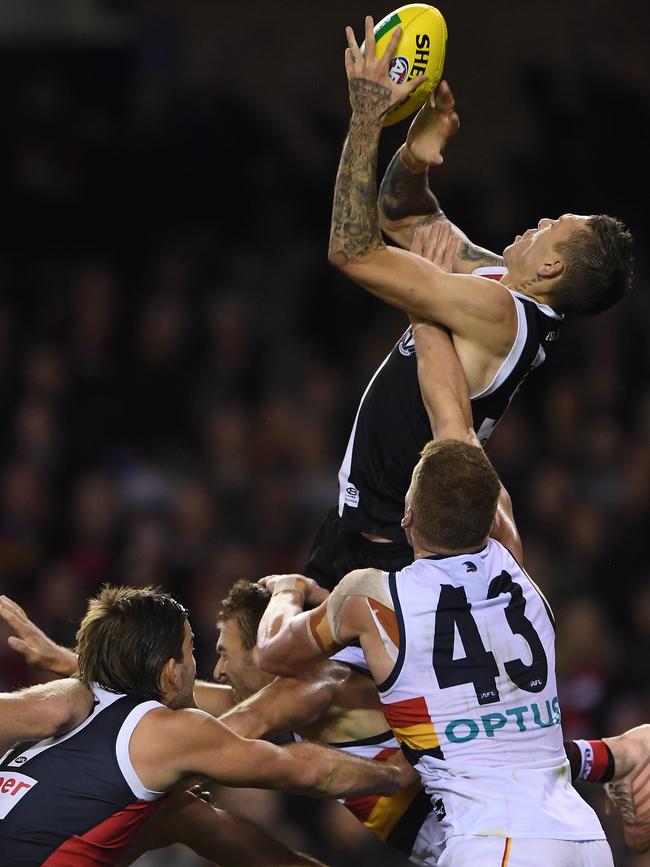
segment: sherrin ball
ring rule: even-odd
[[[447,34],[446,22],[438,9],[429,5],[415,3],[400,7],[383,18],[375,27],[376,57],[381,57],[385,51],[395,27],[401,27],[402,33],[389,69],[390,78],[397,83],[402,83],[424,73],[429,77],[423,84],[410,94],[406,100],[386,115],[382,126],[390,126],[408,117],[423,105],[431,92],[439,83],[442,77],[445,57]],[[366,47],[364,42],[361,51]]]

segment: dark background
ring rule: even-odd
[[[349,111],[343,61],[345,24],[361,32],[364,14],[386,15],[390,8],[347,3],[87,2],[80,0],[3,0],[0,10],[0,190],[0,591],[16,598],[55,639],[71,644],[86,599],[103,580],[162,584],[189,605],[197,638],[199,673],[209,677],[213,663],[215,605],[234,579],[299,569],[321,515],[336,498],[336,474],[360,395],[370,374],[403,330],[405,320],[332,271],[326,260],[331,194]],[[615,310],[595,319],[567,322],[552,359],[526,385],[490,443],[489,453],[513,497],[530,571],[550,597],[558,623],[558,669],[566,735],[586,737],[613,734],[650,719],[650,589],[646,539],[650,514],[650,432],[648,256],[650,85],[647,38],[650,15],[646,4],[575,0],[486,4],[457,0],[440,7],[450,28],[445,76],[455,90],[462,127],[433,183],[447,212],[477,243],[498,250],[544,215],[607,212],[624,219],[636,236],[636,292]],[[368,846],[335,805],[315,807],[264,793],[232,793],[229,801],[341,867],[369,856],[374,864],[396,862]],[[30,673],[1,641],[0,689],[30,682]],[[623,852],[616,817],[605,815],[600,793],[591,788],[621,867],[650,865]],[[380,174],[407,131],[406,123],[385,131],[380,148]],[[151,863],[190,864],[179,855]]]

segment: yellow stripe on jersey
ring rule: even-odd
[[[406,812],[421,790],[421,783],[417,782],[391,796],[380,796],[367,818],[363,822],[364,826],[377,836],[382,842],[386,842],[389,835]]]
[[[424,696],[391,703],[382,703],[382,708],[385,716],[395,735],[400,742],[413,749],[418,751],[435,749],[439,747],[439,739],[429,713]]]
[[[511,838],[507,837],[505,843],[504,851],[500,867],[507,867],[510,852],[511,844]]]
[[[399,742],[405,744],[415,750],[431,750],[439,747],[439,741],[434,725],[430,722],[403,728],[397,727],[393,727],[394,733]]]

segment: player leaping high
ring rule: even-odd
[[[610,217],[566,214],[558,219],[541,219],[537,227],[516,236],[501,258],[473,245],[453,227],[460,240],[450,275],[424,258],[383,243],[376,198],[376,163],[382,116],[407,94],[409,85],[395,85],[382,73],[397,44],[398,30],[383,58],[375,61],[372,19],[366,19],[367,57],[363,59],[350,28],[346,56],[352,115],[336,181],[329,253],[330,262],[372,293],[391,304],[448,327],[470,387],[474,428],[484,444],[528,373],[543,362],[565,313],[599,313],[619,301],[629,286],[632,274],[631,235],[620,222]],[[419,390],[412,333],[409,328],[375,374],[361,401],[339,475],[339,502],[322,527],[305,572],[330,589],[348,570],[370,564],[396,570],[409,563],[412,555],[400,525],[403,500],[422,447],[432,435]],[[441,151],[459,126],[450,89],[443,83],[439,89],[437,105],[425,105],[410,128],[406,142],[391,162],[380,192],[382,228],[397,242],[409,246],[416,226],[430,222],[433,241],[451,231],[427,182],[427,169],[442,161]],[[486,266],[501,279],[487,279],[479,266]]]

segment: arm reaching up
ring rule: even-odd
[[[396,243],[406,249],[410,248],[416,228],[438,221],[448,224],[459,241],[451,270],[456,273],[471,273],[477,267],[503,264],[502,257],[472,243],[462,231],[448,220],[429,184],[429,169],[443,162],[442,154],[448,141],[455,135],[460,125],[453,94],[447,82],[442,81],[435,96],[431,95],[410,126],[405,143],[398,149],[385,174],[379,192],[379,216],[382,230]]]
[[[480,350],[483,369],[500,364],[511,348],[517,332],[517,315],[514,301],[504,285],[495,281],[462,274],[448,274],[431,262],[409,251],[387,246],[382,240],[378,217],[376,193],[376,167],[378,143],[383,115],[406,94],[405,85],[396,86],[388,77],[388,64],[399,35],[398,28],[386,54],[379,60],[375,60],[372,18],[366,19],[366,56],[362,56],[350,28],[346,30],[349,47],[346,53],[346,70],[348,75],[352,110],[349,132],[344,144],[335,186],[328,261],[366,289],[390,304],[422,318],[444,324],[457,337],[474,343]]]
[[[77,669],[77,658],[74,652],[55,643],[31,621],[22,607],[6,596],[0,596],[0,617],[14,634],[8,638],[8,643],[11,648],[22,655],[27,663],[33,668],[66,677],[74,674]]]

